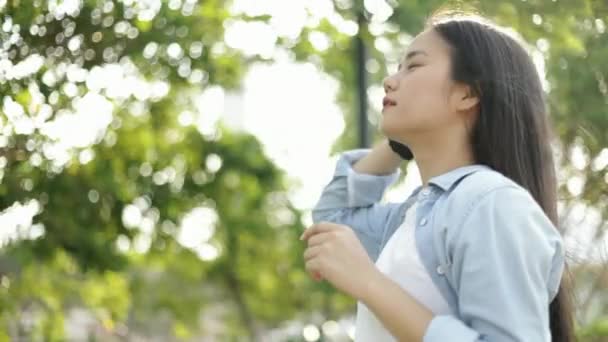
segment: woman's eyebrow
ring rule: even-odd
[[[425,51],[419,50],[415,50],[408,52],[404,59],[402,63],[399,64],[398,68],[400,69],[403,63],[408,61],[410,59],[417,55],[423,55],[428,56],[428,55]]]

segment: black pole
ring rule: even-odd
[[[358,124],[359,128],[359,148],[365,148],[369,147],[370,143],[367,115],[367,108],[368,104],[367,97],[367,76],[366,69],[367,53],[363,38],[364,30],[366,27],[366,19],[364,15],[364,9],[361,5],[357,14],[358,32],[355,38],[356,47],[355,64],[357,79]]]

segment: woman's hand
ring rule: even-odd
[[[325,279],[338,289],[359,300],[364,297],[370,283],[375,281],[380,272],[375,266],[353,231],[348,226],[326,222],[321,222],[307,229],[299,239],[309,242],[304,254],[306,265],[306,270],[317,280]]]

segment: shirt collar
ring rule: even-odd
[[[447,191],[455,184],[459,182],[464,177],[474,172],[484,169],[489,169],[489,167],[484,165],[478,164],[469,165],[457,168],[432,178],[429,181],[430,184],[433,184],[441,188],[442,190]]]

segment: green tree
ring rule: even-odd
[[[73,308],[86,308],[111,337],[155,336],[167,339],[187,338],[199,332],[200,312],[219,312],[226,326],[224,338],[259,337],[262,331],[316,309],[329,301],[336,301],[339,309],[346,300],[327,287],[317,295],[309,295],[315,286],[302,269],[301,255],[304,247],[296,240],[302,228],[300,213],[289,203],[286,192],[289,184],[283,174],[264,154],[259,142],[253,136],[233,133],[221,126],[210,132],[201,132],[190,122],[196,117],[216,114],[196,111],[195,98],[203,91],[217,85],[228,89],[237,87],[248,64],[260,58],[247,58],[223,43],[223,22],[229,18],[226,2],[220,0],[155,2],[89,0],[80,2],[9,1],[0,5],[3,72],[0,76],[0,92],[3,102],[0,118],[0,209],[20,203],[34,206],[34,227],[42,233],[32,239],[17,239],[0,249],[0,322],[5,339],[63,340],[66,316]],[[179,240],[180,223],[186,214],[199,207],[211,222],[202,222],[200,228],[215,231],[206,249],[220,253],[215,259]],[[60,140],[77,132],[51,132],[47,123],[69,120],[86,126],[86,120],[101,121],[101,131],[66,148]],[[102,81],[108,75],[119,74],[118,82],[132,82],[130,89]],[[246,20],[265,20],[269,18],[232,18]]]

